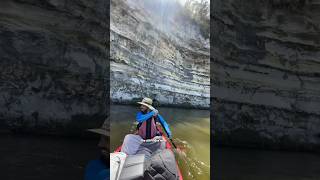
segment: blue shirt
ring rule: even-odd
[[[148,113],[144,114],[141,111],[137,113],[136,118],[137,122],[141,123],[147,120],[153,116],[154,114],[154,112],[152,111]],[[169,126],[162,116],[159,113],[157,116],[159,121],[166,132],[169,138],[171,138],[171,134],[172,136]]]
[[[110,173],[108,168],[107,170],[107,166],[99,159],[95,160],[91,160],[88,164],[85,171],[85,180],[108,180],[110,179],[109,175]]]

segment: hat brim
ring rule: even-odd
[[[109,132],[108,132],[104,129],[100,129],[102,128],[98,129],[90,129],[86,130],[88,131],[102,135],[107,137],[110,136]]]
[[[147,106],[149,109],[154,109],[154,107],[146,103],[142,102],[136,102],[139,104]]]

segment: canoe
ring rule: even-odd
[[[163,134],[161,130],[160,131],[161,133],[163,138],[165,141],[166,145],[166,149],[172,150],[171,151],[174,155],[173,151],[173,148],[171,144],[170,145],[170,140],[165,136]],[[176,160],[175,160],[176,162],[176,166],[178,171],[179,179],[179,180],[183,180],[183,177],[180,169]],[[120,146],[113,152],[120,152],[121,150],[121,146]]]

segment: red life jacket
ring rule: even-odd
[[[138,134],[145,140],[147,139],[151,139],[155,137],[156,136],[158,131],[157,129],[156,122],[154,118],[155,117],[151,117],[151,118],[147,120],[142,123],[141,124],[139,128]]]

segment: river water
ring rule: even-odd
[[[9,134],[0,134],[0,180],[44,180],[73,179],[84,179],[85,168],[88,162],[99,157],[100,151],[97,145],[99,141],[99,137],[92,139],[55,137],[45,136],[17,135]]]
[[[299,152],[273,151],[249,149],[235,148],[219,148],[213,147],[213,174],[210,175],[216,180],[320,180],[320,155],[311,153]]]
[[[205,180],[210,179],[210,118],[208,110],[201,110],[161,107],[163,108],[158,108],[159,112],[164,118],[170,126],[173,135],[173,139],[180,151],[175,151],[175,155],[185,180],[190,180],[194,179],[199,180]],[[118,146],[122,144],[124,136],[129,133],[134,132],[136,126],[134,124],[135,120],[135,116],[138,111],[138,106],[116,105],[111,105],[111,138],[110,140],[111,150],[115,150]]]
[[[195,179],[206,180],[211,178],[217,180],[320,180],[320,155],[311,153],[276,151],[267,151],[250,149],[228,148],[220,148],[214,147],[210,149],[213,151],[213,162],[211,160],[212,174],[209,173],[210,158],[209,147],[209,112],[201,110],[192,110],[168,108],[159,108],[160,112],[166,119],[169,122],[177,145],[182,148],[182,152],[176,152],[177,159],[186,180],[191,179]],[[97,158],[100,154],[97,144],[99,140],[98,136],[94,139],[53,137],[43,136],[0,134],[0,180],[5,179],[12,180],[19,179],[34,180],[79,179],[83,179],[86,164],[91,160]],[[112,105],[111,149],[115,149],[122,142],[124,135],[135,128],[131,125],[138,108],[130,106],[116,106]]]

